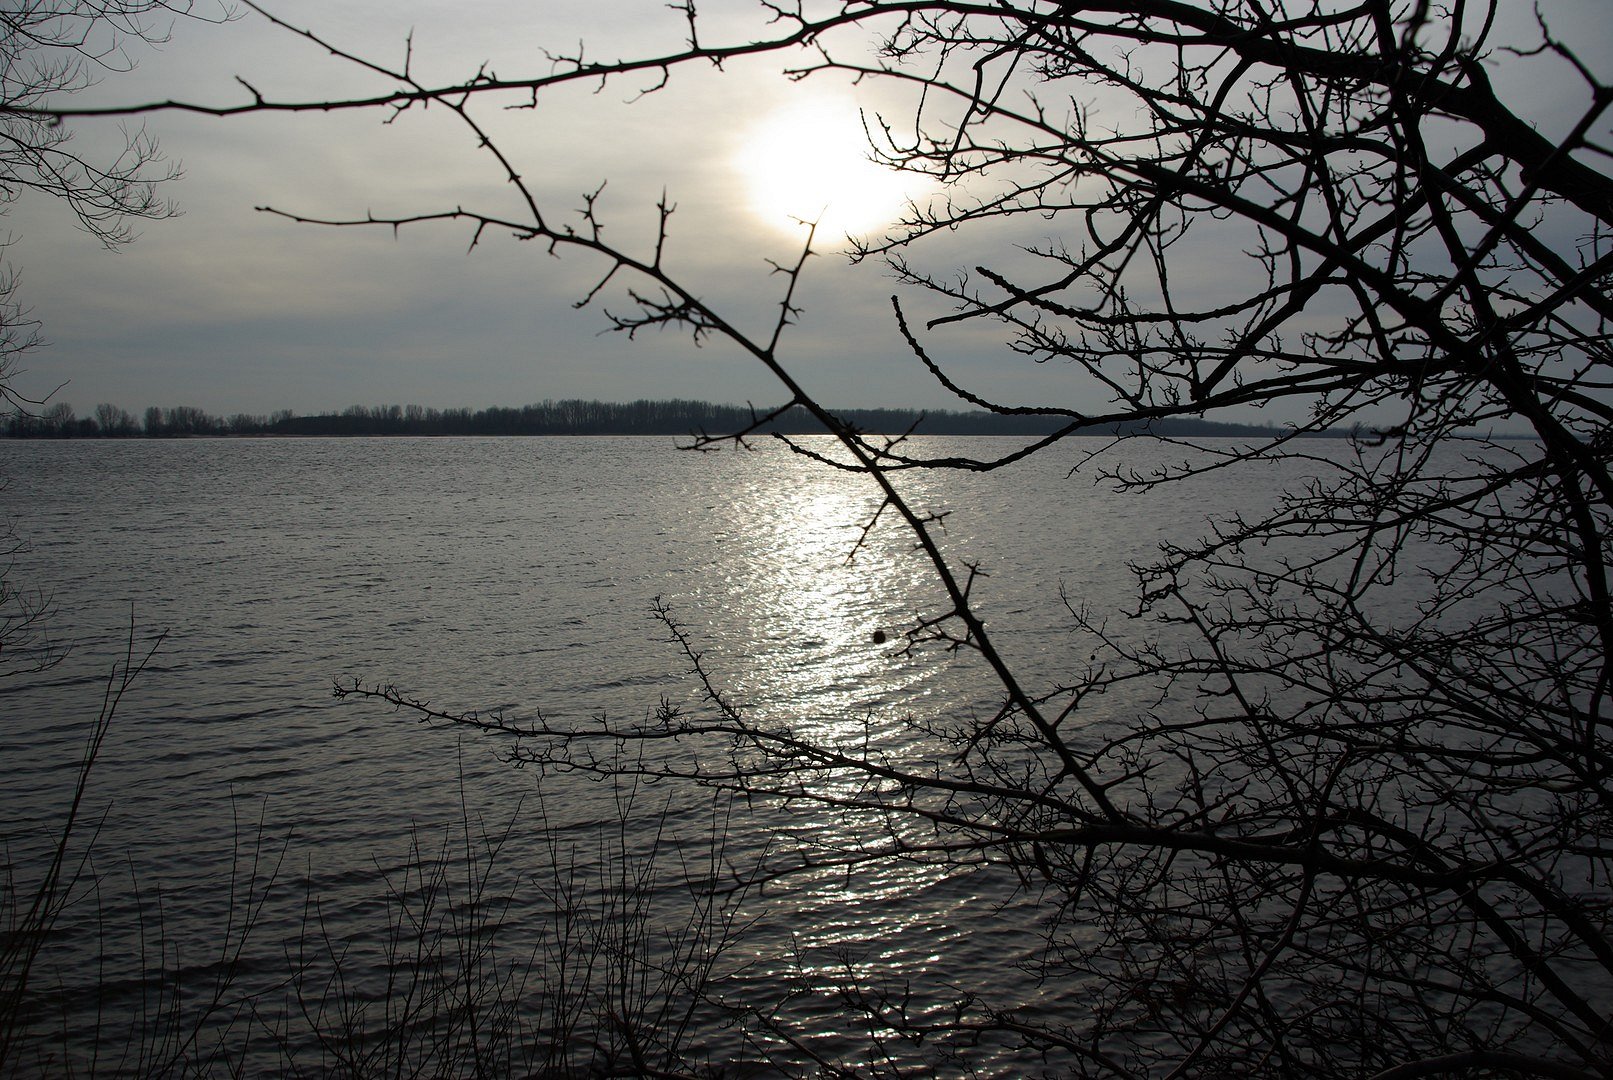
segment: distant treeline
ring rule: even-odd
[[[436,409],[416,405],[350,406],[340,411],[303,416],[284,409],[266,416],[240,413],[221,418],[193,406],[148,407],[139,419],[118,405],[98,404],[92,416],[78,417],[71,406],[61,402],[33,415],[18,413],[7,418],[4,435],[15,438],[157,438],[212,436],[333,436],[684,435],[700,431],[717,434],[743,430],[754,421],[750,408],[679,399],[614,403],[573,399],[510,407]],[[946,435],[1037,435],[1054,431],[1065,422],[1056,416],[1002,416],[986,412],[925,411],[890,409],[848,409],[836,414],[864,432]],[[1270,428],[1182,420],[1157,423],[1153,430],[1166,434],[1239,436],[1267,434]],[[791,434],[820,433],[824,428],[809,414],[798,406],[758,430]]]

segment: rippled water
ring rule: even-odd
[[[872,485],[767,444],[754,453],[690,454],[659,438],[0,442],[4,510],[25,542],[11,579],[52,599],[51,635],[72,650],[58,667],[0,691],[6,798],[0,820],[14,864],[26,870],[51,834],[109,671],[132,635],[137,650],[166,635],[121,707],[90,787],[102,896],[63,921],[79,960],[98,954],[129,975],[150,965],[131,944],[160,890],[162,939],[184,965],[206,966],[228,913],[232,860],[260,834],[286,856],[247,952],[268,979],[309,924],[309,897],[334,940],[371,940],[387,874],[408,863],[410,840],[466,818],[505,823],[521,806],[576,836],[619,817],[617,791],[571,778],[538,779],[498,763],[492,741],[421,725],[369,703],[332,700],[333,679],[392,684],[444,707],[577,721],[599,714],[642,716],[662,699],[699,706],[686,661],[648,609],[661,596],[688,627],[724,688],[757,715],[824,729],[989,708],[997,695],[979,667],[960,655],[898,655],[900,631],[938,604],[932,580],[895,524],[883,521],[853,561],[846,559],[878,501]],[[917,506],[946,512],[947,549],[988,569],[975,594],[1001,646],[1038,680],[1056,680],[1070,641],[1059,586],[1100,611],[1129,606],[1128,560],[1197,530],[1205,515],[1271,496],[1203,485],[1157,498],[1119,495],[1066,474],[1093,442],[990,475],[904,474],[899,481]],[[750,896],[739,992],[757,997],[846,975],[1029,998],[1042,991],[1014,978],[1014,961],[1035,946],[1032,915],[1013,906],[1011,881],[893,863]],[[820,809],[729,822],[726,858],[738,866],[796,834],[829,835],[843,823]],[[788,1022],[835,1054],[846,1030],[838,998],[797,995]],[[697,799],[673,808],[672,840],[700,848],[713,826]],[[80,1010],[105,972],[64,962],[51,972]],[[516,827],[505,864],[536,867],[548,851],[539,829]],[[648,851],[651,813],[624,843]],[[638,810],[663,805],[657,791],[639,793]],[[1013,444],[974,439],[974,453]]]

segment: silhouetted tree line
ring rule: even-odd
[[[417,405],[352,405],[340,411],[301,416],[284,409],[266,416],[240,413],[220,418],[193,406],[148,407],[140,420],[120,406],[99,404],[92,416],[78,417],[70,404],[58,403],[36,414],[16,412],[6,420],[5,435],[15,438],[157,438],[211,436],[319,436],[676,435],[751,427],[758,414],[748,407],[681,399],[644,400],[622,403],[571,399],[511,407],[433,409]],[[837,414],[854,429],[874,433],[914,432],[935,435],[1047,435],[1059,426],[1063,418],[1034,415],[1003,415],[980,411],[852,409]],[[1177,418],[1153,425],[1157,433],[1178,435],[1269,435],[1271,428]],[[805,434],[825,431],[824,424],[804,408],[794,407],[753,428],[762,433]],[[1116,434],[1140,430],[1141,424],[1112,425]]]

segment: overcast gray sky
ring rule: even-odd
[[[19,387],[36,395],[53,387],[84,416],[103,400],[125,406],[194,404],[214,413],[323,410],[358,403],[479,407],[560,398],[688,397],[765,404],[783,396],[767,372],[720,341],[699,349],[669,332],[632,341],[604,330],[601,312],[571,310],[600,267],[496,236],[467,253],[468,227],[436,224],[403,231],[316,228],[254,211],[259,204],[326,216],[426,212],[464,205],[495,211],[510,206],[510,185],[441,109],[383,124],[381,113],[211,119],[159,112],[143,122],[185,174],[166,188],[184,216],[141,226],[139,242],[111,254],[75,228],[62,207],[29,195],[12,206],[6,220],[27,303],[51,344],[30,357]],[[666,262],[735,320],[760,330],[772,316],[780,282],[765,260],[793,261],[803,236],[788,225],[789,178],[813,167],[766,148],[770,137],[839,124],[855,142],[858,105],[900,112],[900,101],[829,78],[794,85],[779,75],[780,57],[729,66],[728,71],[682,70],[665,91],[629,104],[629,83],[546,95],[537,112],[483,111],[552,211],[579,205],[581,193],[609,180],[602,206],[612,240],[648,253],[661,190],[678,205]],[[271,10],[360,53],[397,63],[412,29],[415,71],[429,80],[463,78],[485,61],[501,76],[546,69],[540,50],[570,51],[582,39],[595,59],[676,50],[686,29],[660,0],[488,0],[447,5],[416,0],[268,0]],[[786,358],[811,391],[830,406],[958,407],[904,349],[889,316],[890,278],[832,255],[815,261],[804,280],[802,321],[788,340]],[[82,101],[123,102],[168,98],[224,104],[243,100],[238,75],[270,97],[311,97],[390,89],[250,14],[220,27],[180,21],[168,45],[135,51],[136,71],[106,76]],[[930,342],[962,384],[998,400],[1097,407],[1058,365],[1039,366],[1004,349],[990,327],[957,330]],[[1563,0],[1545,6],[1557,29],[1599,65],[1613,57],[1613,19],[1605,0]],[[1511,62],[1496,80],[1548,128],[1572,94],[1560,68]],[[753,2],[702,3],[713,37],[744,34]],[[76,122],[77,141],[89,154],[118,136],[115,121]],[[971,260],[942,237],[930,255],[937,265]],[[1527,29],[1530,5],[1520,1],[1508,15]],[[874,193],[881,181],[863,176],[853,186]],[[828,134],[815,157],[840,153]]]

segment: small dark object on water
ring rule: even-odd
[[[876,629],[872,635],[872,639],[875,644],[882,644],[887,640],[887,636],[884,630],[880,629]]]

